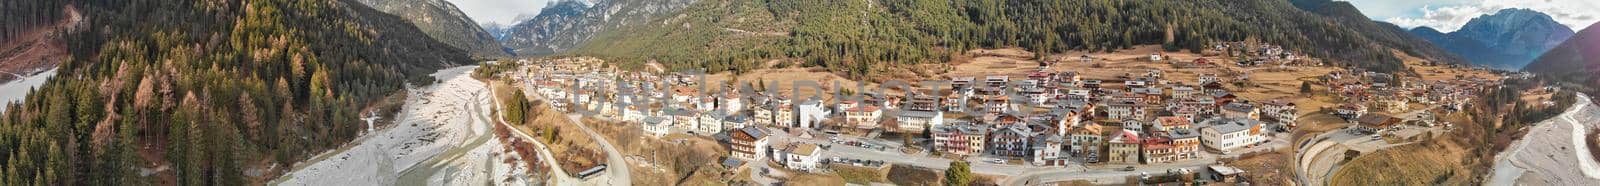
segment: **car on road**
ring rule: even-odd
[[[1119,170],[1126,171],[1134,171],[1135,169],[1136,168],[1132,166],[1129,166],[1125,167]]]
[[[987,162],[993,164],[1005,164],[1005,161],[1000,159],[992,159],[987,161]]]

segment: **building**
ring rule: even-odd
[[[1232,118],[1245,118],[1255,120],[1259,120],[1260,110],[1254,106],[1250,104],[1241,102],[1233,102],[1222,106],[1222,111],[1223,117]]]
[[[853,128],[863,130],[871,130],[879,128],[879,121],[882,116],[882,111],[879,107],[871,105],[861,105],[859,106],[851,107],[844,110],[846,122],[845,122],[846,128]]]
[[[766,131],[756,127],[748,127],[735,130],[730,133],[731,138],[730,143],[731,156],[751,160],[758,160],[766,156],[768,141],[768,136]]]
[[[1171,140],[1163,135],[1153,135],[1145,138],[1140,141],[1136,142],[1144,147],[1135,151],[1142,155],[1144,163],[1150,164],[1165,163],[1170,163],[1175,151],[1173,145],[1171,145]]]
[[[1340,106],[1335,110],[1335,114],[1346,119],[1350,119],[1359,118],[1364,115],[1367,114],[1368,110],[1366,106],[1360,104],[1352,103],[1347,103]]]
[[[988,146],[992,146],[991,154],[998,156],[1010,158],[1022,158],[1031,154],[1032,150],[1029,143],[1034,135],[1028,128],[1019,126],[1010,126],[1001,128],[990,133]]]
[[[1107,118],[1113,120],[1136,119],[1143,119],[1145,116],[1145,107],[1141,102],[1125,100],[1123,101],[1114,101],[1106,104]]]
[[[651,116],[652,117],[646,117],[641,125],[642,129],[645,133],[659,138],[665,136],[669,132],[673,122],[673,120],[667,118]]]
[[[780,164],[790,169],[811,172],[815,172],[819,170],[819,165],[822,158],[822,150],[815,144],[800,143],[802,144],[792,145],[785,149],[784,154],[788,157],[782,158],[786,161]]]
[[[1144,125],[1145,122],[1139,120],[1133,119],[1126,119],[1121,123],[1124,130],[1129,130],[1134,131],[1139,133],[1143,133],[1146,131]]]
[[[1068,161],[1061,154],[1065,140],[1062,136],[1045,134],[1041,135],[1035,136],[1033,142],[1031,142],[1033,152],[1032,155],[1034,165],[1039,166],[1065,166]]]
[[[1280,99],[1268,100],[1262,104],[1261,110],[1264,120],[1271,120],[1285,125],[1286,126],[1294,126],[1295,124],[1297,108],[1295,103],[1286,101]]]
[[[1265,131],[1262,130],[1261,121],[1242,118],[1217,118],[1203,122],[1201,130],[1201,141],[1204,146],[1219,150],[1228,151],[1256,144],[1265,140]]]
[[[819,98],[813,97],[806,100],[797,105],[797,112],[796,116],[798,120],[796,125],[801,128],[808,129],[815,128],[830,114],[827,108],[826,109]]]
[[[1356,119],[1356,130],[1360,132],[1372,134],[1382,132],[1391,129],[1401,123],[1401,119],[1381,114],[1368,114]]]
[[[726,113],[721,111],[714,111],[707,114],[701,114],[698,120],[698,124],[694,128],[695,133],[702,135],[710,135],[722,132],[723,128],[723,124],[725,124],[721,121],[729,116]]]
[[[1157,118],[1156,123],[1152,124],[1153,130],[1162,131],[1168,131],[1176,129],[1191,129],[1192,125],[1192,122],[1186,118],[1178,116],[1170,116],[1164,117]]]
[[[1090,159],[1098,159],[1100,150],[1103,145],[1102,126],[1097,123],[1089,122],[1075,129],[1071,132],[1070,137],[1072,142],[1070,152],[1074,154],[1087,157]]]
[[[943,116],[943,112],[935,111],[928,111],[904,109],[904,110],[899,111],[896,121],[899,125],[899,129],[903,132],[920,132],[927,128],[939,126],[943,125],[944,120]]]
[[[1200,157],[1201,146],[1200,133],[1192,129],[1183,128],[1185,129],[1177,129],[1166,131],[1164,137],[1169,140],[1168,144],[1173,146],[1172,153],[1173,157],[1169,158],[1172,161],[1178,161],[1198,159],[1202,157]]]
[[[673,118],[672,127],[687,131],[695,130],[698,126],[700,116],[699,112],[691,110],[677,110],[674,112],[670,112]]]
[[[1129,130],[1121,130],[1111,135],[1109,140],[1107,140],[1108,148],[1107,156],[1108,160],[1108,163],[1127,164],[1135,164],[1139,163],[1140,157],[1140,148],[1141,142],[1140,137],[1137,132]]]
[[[976,155],[984,152],[983,149],[988,132],[987,127],[979,126],[964,122],[955,124],[936,127],[931,130],[936,150],[949,154],[968,155]]]

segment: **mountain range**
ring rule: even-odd
[[[660,17],[675,13],[696,0],[599,0],[592,2],[576,0],[562,0],[544,8],[535,16],[504,29],[504,36],[499,39],[503,45],[519,55],[541,55],[562,52],[585,43],[596,34],[606,30],[611,30],[628,26],[644,24],[655,21]]]
[[[477,58],[498,58],[511,56],[503,48],[495,37],[458,9],[454,4],[441,0],[357,0],[375,9],[404,18],[436,40],[467,51]]]
[[[1409,32],[1427,40],[1427,41],[1466,58],[1474,64],[1493,68],[1513,70],[1522,68],[1546,51],[1558,45],[1574,34],[1571,29],[1553,20],[1549,15],[1528,9],[1503,9],[1493,14],[1480,16],[1471,20],[1454,32],[1444,33],[1429,27],[1417,27]]]
[[[1577,33],[1557,46],[1549,50],[1529,64],[1523,70],[1529,72],[1537,73],[1543,76],[1576,84],[1589,95],[1600,95],[1600,24],[1593,24]]]

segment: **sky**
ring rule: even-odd
[[[519,21],[519,16],[523,19],[530,18],[538,14],[539,11],[551,3],[558,0],[445,0],[457,6],[463,12],[480,24],[487,23],[495,23],[503,25],[512,25]]]
[[[1530,9],[1548,14],[1558,22],[1571,28],[1575,31],[1585,28],[1600,19],[1600,1],[1594,0],[1338,0],[1348,1],[1374,20],[1389,22],[1407,28],[1426,26],[1434,28],[1443,32],[1451,32],[1457,30],[1468,21],[1476,17],[1494,13],[1502,9],[1513,8],[1521,8]]]

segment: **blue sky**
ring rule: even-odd
[[[1429,26],[1445,32],[1455,31],[1473,18],[1496,12],[1502,9],[1513,8],[1523,8],[1535,10],[1550,15],[1558,22],[1571,28],[1576,31],[1586,27],[1600,19],[1600,1],[1592,0],[1339,0],[1350,2],[1372,19],[1393,23],[1408,28],[1423,26]]]
[[[444,0],[454,4],[466,14],[474,20],[480,23],[495,23],[503,25],[511,25],[519,21],[519,17],[522,19],[530,18],[536,15],[539,11],[550,3],[558,0]]]

